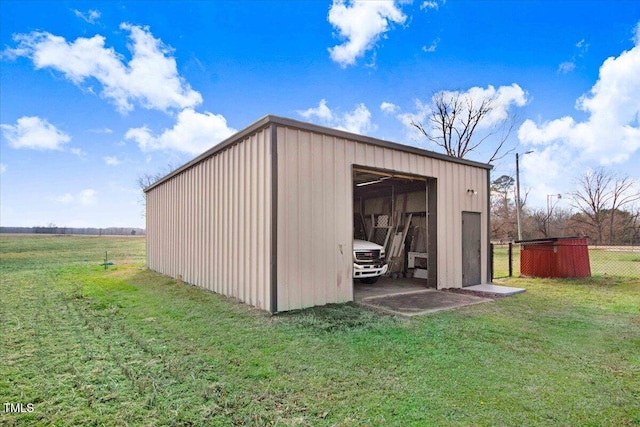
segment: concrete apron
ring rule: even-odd
[[[492,298],[486,298],[474,295],[434,290],[436,289],[422,289],[409,291],[391,292],[383,295],[367,296],[357,299],[357,303],[379,311],[405,317],[410,317],[459,308],[460,307],[492,301]],[[478,293],[486,293],[502,295],[510,295],[526,291],[525,289],[504,287],[492,285],[477,285],[464,288]]]

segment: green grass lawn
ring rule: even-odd
[[[154,425],[404,426],[411,425],[510,426],[514,425],[619,426],[640,425],[640,278],[599,277],[586,280],[509,279],[497,282],[527,288],[527,293],[453,311],[404,320],[378,314],[350,304],[329,306],[274,316],[146,270],[143,238],[1,236],[0,241],[0,317],[2,336],[0,351],[0,403],[33,404],[31,413],[0,413],[0,425]],[[102,268],[105,250],[116,265]]]

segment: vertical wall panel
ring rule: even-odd
[[[224,165],[223,174],[219,183],[221,185],[221,189],[224,193],[223,206],[224,211],[222,216],[224,233],[222,238],[223,246],[221,254],[221,266],[227,258],[231,262],[233,258],[231,251],[231,239],[232,237],[230,224],[227,224],[226,218],[233,218],[233,214],[231,210],[232,202],[230,195],[232,190],[231,173],[230,163],[232,158],[230,151],[227,151],[224,156],[220,156]],[[230,268],[223,268],[222,294],[226,295],[232,295]]]
[[[147,193],[147,255],[149,268],[172,277],[181,277],[184,281],[223,294],[236,297],[240,300],[265,310],[269,310],[270,287],[271,197],[270,193],[271,167],[270,128],[267,127],[183,171]]]
[[[224,247],[225,243],[225,234],[227,227],[224,227],[224,223],[225,197],[224,188],[220,185],[224,171],[224,161],[227,156],[216,155],[212,159],[216,173],[216,177],[212,184],[212,190],[216,196],[216,203],[214,210],[216,217],[215,221],[216,237],[214,241],[215,255],[214,265],[222,265],[225,252]],[[215,282],[218,286],[219,292],[224,294],[225,286],[224,288],[226,274],[226,270],[222,268],[214,269],[215,275]]]
[[[311,299],[314,304],[321,305],[326,303],[327,299],[323,284],[327,281],[324,266],[327,262],[327,247],[323,237],[324,230],[320,227],[310,227],[310,239],[318,247],[314,251],[316,256],[311,265],[311,273],[314,278],[312,285],[312,290],[313,294]],[[310,179],[312,183],[319,183],[323,182],[323,170],[324,147],[322,141],[322,135],[312,134],[311,136],[310,151],[311,159]],[[326,212],[325,199],[328,190],[326,185],[312,185],[310,193],[312,223],[316,223],[325,219]]]
[[[203,196],[202,209],[203,232],[201,234],[201,238],[200,271],[201,276],[200,281],[209,290],[210,279],[209,277],[209,270],[206,266],[208,260],[211,244],[207,244],[210,239],[210,220],[211,216],[210,197],[210,192],[207,183],[209,180],[209,159],[202,162],[202,170],[201,183],[202,187],[201,191]]]
[[[324,281],[317,285],[321,293],[324,289],[324,302],[335,302],[339,300],[336,283],[337,283],[339,255],[336,249],[337,244],[336,231],[334,225],[336,221],[335,196],[335,188],[337,184],[335,180],[337,164],[335,149],[334,150],[335,141],[333,137],[322,135],[321,141],[323,145],[322,170],[323,172],[322,181],[326,190],[324,194],[322,207],[325,230],[319,227],[322,234],[326,238],[322,239],[322,258],[326,267],[322,279]]]
[[[268,209],[268,215],[259,216],[257,223],[257,250],[256,254],[257,258],[256,263],[257,267],[256,272],[257,278],[270,282],[271,278],[271,264],[272,260],[271,249],[271,199],[272,195],[271,188],[271,176],[266,172],[276,173],[271,170],[271,159],[270,136],[263,132],[259,137],[256,160],[257,166],[256,170],[257,174],[256,178],[257,182],[263,184],[256,187],[257,199],[257,206],[265,206],[265,213]],[[270,307],[270,288],[260,286],[257,289],[257,295],[256,306],[261,307]],[[268,253],[269,257],[263,256]]]
[[[297,221],[299,225],[297,236],[299,251],[306,251],[317,252],[314,248],[316,244],[312,237],[313,225],[319,218],[314,218],[314,207],[312,204],[312,194],[315,183],[312,179],[313,160],[312,153],[311,134],[307,132],[298,132],[299,150],[298,174],[300,181],[308,184],[307,191],[300,191],[298,204],[299,208]],[[314,279],[309,280],[309,277],[303,276],[299,278],[305,291],[300,293],[298,305],[305,307],[315,305],[314,299],[315,293]],[[310,272],[309,276],[313,277],[315,273],[313,266],[315,261],[312,256],[300,256],[301,271]],[[308,221],[309,225],[305,225]]]
[[[239,144],[238,147],[237,167],[240,167],[240,162],[243,162],[246,169],[246,173],[239,176],[238,193],[238,209],[237,213],[239,221],[238,223],[237,238],[238,246],[236,252],[239,257],[242,256],[250,263],[250,252],[245,239],[246,229],[250,227],[250,222],[246,220],[247,210],[244,201],[250,196],[245,186],[246,176],[250,173],[249,169],[250,163],[247,158],[245,149],[248,144]],[[246,269],[238,268],[237,274],[238,276],[238,298],[243,301],[248,301],[246,290],[247,283],[246,278]]]

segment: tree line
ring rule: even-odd
[[[140,228],[122,227],[97,228],[91,227],[80,228],[74,227],[61,227],[51,224],[46,226],[24,227],[0,227],[0,233],[25,234],[47,234],[64,235],[66,234],[81,235],[145,235],[145,229]]]
[[[526,205],[527,191],[521,199],[521,217],[522,239],[531,239],[553,237],[586,236],[591,244],[602,245],[640,245],[640,192],[637,185],[629,176],[621,176],[602,167],[593,171],[589,171],[577,179],[575,190],[565,195],[547,195],[547,208],[531,208]],[[491,182],[491,239],[495,241],[511,241],[517,239],[517,212],[515,190],[515,181],[511,176],[503,175]],[[561,208],[557,206],[561,198],[568,200],[569,208]]]

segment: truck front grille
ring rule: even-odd
[[[355,253],[356,261],[367,262],[378,261],[380,258],[380,250],[369,250],[365,251],[356,251]]]

